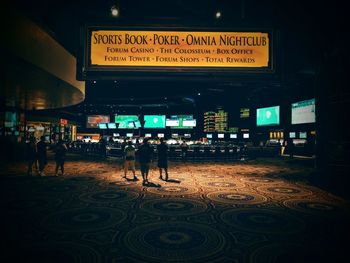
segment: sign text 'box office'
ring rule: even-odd
[[[216,70],[231,70],[240,69],[244,71],[253,70],[264,70],[268,71],[272,69],[271,56],[272,51],[271,46],[271,37],[270,32],[205,32],[185,31],[117,30],[95,29],[94,28],[86,30],[84,66],[85,70],[117,70],[121,69],[125,70],[144,69],[148,71],[151,69],[157,69],[169,71],[173,69],[184,69],[190,71],[198,69],[203,70],[207,70],[211,69]]]

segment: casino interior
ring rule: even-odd
[[[0,111],[0,168],[2,244],[1,262],[343,262],[348,247],[350,214],[349,191],[350,157],[350,134],[347,130],[349,98],[349,54],[346,49],[346,8],[336,1],[327,5],[313,1],[258,1],[254,0],[186,1],[181,0],[163,1],[33,1],[5,0],[0,10],[3,21],[1,46]],[[32,140],[45,142],[46,152],[45,167],[42,172],[27,174],[28,165],[37,169],[37,162],[28,161],[28,148]],[[125,145],[129,141],[135,149],[136,180],[124,176]],[[142,148],[148,142],[152,151],[148,182],[142,182],[140,159]],[[158,157],[162,137],[167,147],[168,181],[159,178]],[[59,142],[66,146],[64,175],[55,172]]]

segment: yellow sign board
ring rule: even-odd
[[[112,66],[171,67],[211,67],[230,68],[235,67],[252,68],[269,67],[269,38],[268,33],[254,32],[190,32],[138,31],[95,30],[91,31],[90,46],[90,66]]]

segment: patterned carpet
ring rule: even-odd
[[[151,171],[150,180],[153,184],[147,187],[141,185],[141,181],[123,180],[121,166],[118,160],[96,161],[73,158],[67,162],[65,176],[54,177],[52,161],[47,168],[45,177],[25,177],[25,163],[16,163],[2,169],[0,178],[2,219],[3,257],[7,257],[7,262],[280,262],[342,262],[343,256],[348,255],[350,207],[349,202],[308,184],[308,176],[312,168],[283,160],[258,160],[241,163],[170,163],[170,182],[161,181],[155,168]]]

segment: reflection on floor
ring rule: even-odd
[[[142,186],[141,180],[135,181],[122,179],[122,170],[117,160],[101,161],[83,161],[75,159],[67,162],[65,176],[53,177],[53,163],[48,165],[45,177],[25,177],[25,164],[17,164],[3,171],[0,177],[3,237],[7,240],[4,250],[12,263],[21,260],[25,262],[331,262],[338,262],[346,252],[350,214],[349,203],[307,183],[307,175],[312,169],[281,160],[258,160],[242,163],[170,163],[170,182],[158,180],[159,174],[155,167],[151,172],[150,181],[161,187]]]

